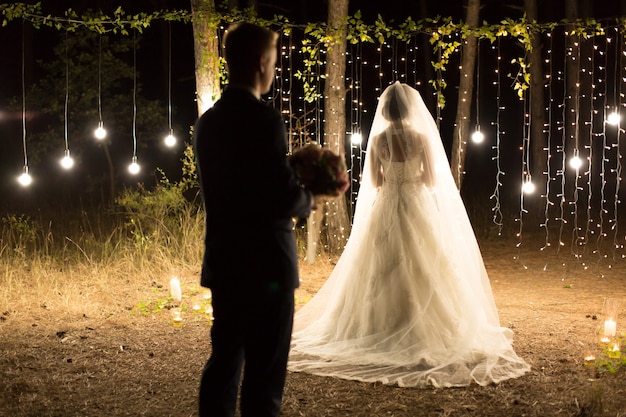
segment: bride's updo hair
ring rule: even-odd
[[[400,83],[396,83],[388,89],[386,96],[382,99],[384,100],[382,110],[382,114],[384,118],[390,121],[397,121],[402,120],[408,117],[408,107],[406,101],[406,96]]]

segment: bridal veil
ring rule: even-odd
[[[489,280],[475,236],[458,190],[453,179],[436,124],[417,90],[397,82],[387,88],[380,97],[369,136],[351,235],[338,263],[318,293],[296,313],[289,366],[290,370],[363,381],[412,386],[466,386],[472,383],[484,385],[523,375],[530,366],[512,350],[512,330],[501,327]]]

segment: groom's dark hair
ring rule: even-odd
[[[235,76],[245,75],[254,69],[258,63],[261,56],[269,50],[275,47],[278,34],[271,30],[254,24],[243,22],[239,22],[230,25],[226,33],[224,40],[225,57],[230,77]]]

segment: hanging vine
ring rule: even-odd
[[[396,26],[387,22],[379,15],[373,24],[366,24],[362,19],[361,12],[357,11],[353,16],[347,16],[347,41],[352,44],[377,42],[381,44],[394,40],[408,42],[419,33],[427,33],[436,58],[431,64],[439,77],[427,82],[435,88],[439,109],[445,106],[444,90],[448,87],[444,75],[449,66],[451,59],[458,51],[464,40],[470,35],[493,42],[498,38],[507,37],[515,39],[522,48],[522,54],[511,61],[519,69],[507,75],[512,79],[512,87],[521,98],[530,85],[530,74],[526,56],[532,49],[530,38],[531,33],[551,32],[556,26],[573,23],[575,28],[570,35],[586,38],[604,34],[605,25],[594,19],[580,19],[573,22],[565,21],[544,23],[530,22],[524,17],[517,19],[506,18],[497,24],[485,24],[471,29],[464,21],[456,22],[450,17],[428,18],[416,21],[410,17]],[[15,3],[0,5],[3,26],[14,20],[30,21],[34,27],[49,26],[60,30],[75,31],[82,27],[102,34],[109,32],[128,35],[135,30],[140,33],[154,22],[160,20],[190,23],[192,16],[190,10],[164,10],[131,14],[119,7],[110,15],[98,12],[80,14],[69,8],[62,17],[44,13],[42,3],[33,4]],[[327,24],[316,22],[296,26],[283,16],[276,15],[271,19],[264,19],[257,16],[252,8],[243,10],[217,11],[211,19],[217,26],[237,21],[246,21],[269,27],[274,27],[285,32],[290,32],[295,28],[303,28],[304,36],[301,42],[302,68],[294,73],[302,83],[305,101],[312,102],[321,98],[317,86],[324,76],[318,69],[323,64],[321,56],[327,46],[334,41],[328,34]],[[615,23],[622,33],[626,32],[626,18],[615,18]]]

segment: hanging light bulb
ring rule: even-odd
[[[351,144],[354,145],[358,146],[361,145],[362,141],[362,134],[360,133],[352,133],[351,136]]]
[[[74,164],[74,159],[70,156],[70,152],[68,148],[67,150],[66,148],[64,156],[61,160],[60,163],[63,168],[67,170],[72,168]]]
[[[475,131],[472,135],[471,138],[474,143],[482,143],[484,139],[484,134],[478,129],[480,129],[479,126],[477,126]]]
[[[610,113],[607,118],[607,123],[611,125],[616,126],[620,123],[621,117],[619,113],[620,112],[615,111],[611,113]]]
[[[94,134],[95,138],[99,140],[101,140],[105,138],[107,134],[107,133],[106,129],[104,129],[102,120],[100,121],[97,128],[95,129]]]
[[[579,156],[578,150],[576,149],[575,148],[573,158],[570,158],[569,163],[570,167],[577,170],[581,167],[583,162]]]
[[[22,174],[18,177],[18,181],[21,185],[25,187],[30,185],[32,182],[32,178],[29,173],[28,170],[28,166],[24,166],[24,170]]]
[[[173,129],[170,129],[170,133],[165,137],[164,142],[167,147],[174,147],[176,144],[177,140],[173,133]]]
[[[535,186],[532,181],[531,178],[530,174],[528,174],[525,179],[522,185],[522,192],[526,194],[532,194],[535,190]]]
[[[137,162],[137,158],[138,157],[134,156],[132,157],[132,161],[128,168],[129,172],[133,175],[136,175],[140,170],[140,166]]]

